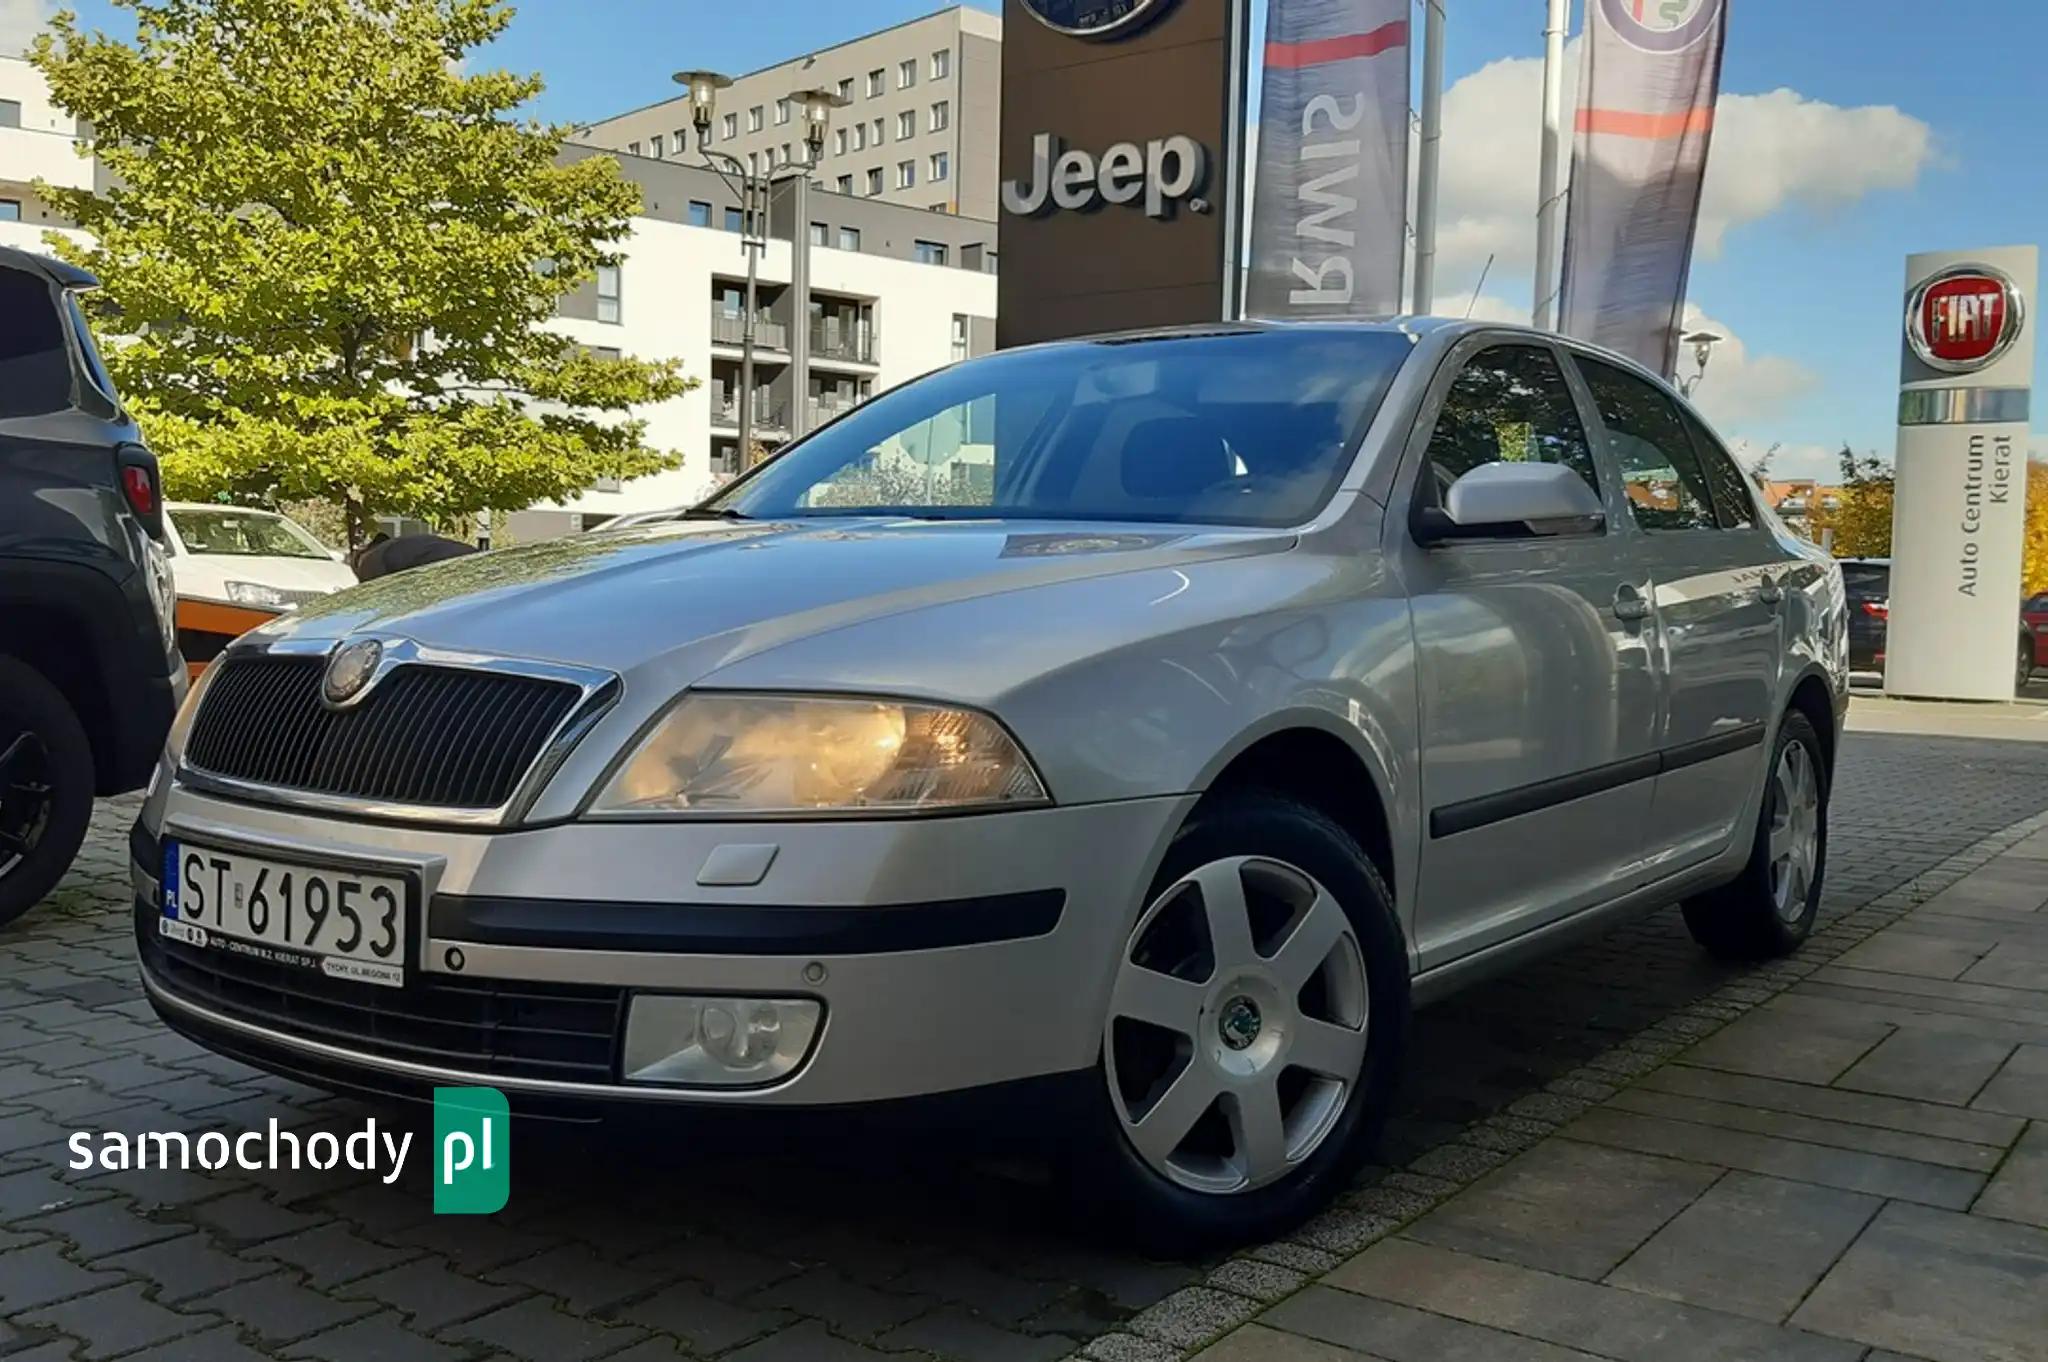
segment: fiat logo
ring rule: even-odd
[[[1987,367],[2001,358],[2018,338],[2025,324],[2025,300],[2011,279],[1999,270],[1982,264],[1964,264],[1941,271],[1919,285],[1909,296],[1906,321],[1907,338],[1914,354],[1925,366],[1946,373],[1970,373]]]
[[[377,639],[364,639],[348,643],[334,651],[329,657],[321,683],[322,700],[331,708],[344,708],[362,697],[375,675],[383,654],[383,646]]]

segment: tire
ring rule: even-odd
[[[1682,914],[1694,939],[1711,954],[1730,960],[1759,960],[1784,955],[1796,949],[1810,933],[1820,901],[1825,874],[1830,775],[1816,730],[1804,715],[1794,710],[1786,714],[1773,748],[1750,857],[1736,880],[1685,903]],[[1774,832],[1788,829],[1788,847],[1808,847],[1804,873],[1773,854]],[[1813,803],[1803,816],[1796,785],[1787,785],[1787,763],[1802,763],[1811,780]],[[1795,790],[1788,814],[1787,789]],[[1781,877],[1797,877],[1788,887]]]
[[[68,870],[87,832],[96,782],[92,752],[84,730],[66,700],[40,673],[10,658],[0,657],[0,927],[7,925],[38,903]]]
[[[1409,1016],[1409,957],[1387,888],[1356,840],[1324,813],[1278,793],[1249,789],[1205,798],[1169,848],[1137,925],[1121,945],[1102,1051],[1070,1152],[1089,1217],[1149,1250],[1175,1255],[1279,1235],[1324,1206],[1343,1190],[1377,1137],[1394,1094]],[[1257,1121],[1236,1093],[1190,1098],[1182,1108],[1202,1111],[1184,1141],[1167,1149],[1165,1167],[1138,1148],[1135,1119],[1164,1114],[1182,1079],[1259,1084],[1270,1072],[1280,1160],[1265,1159],[1266,1181],[1253,1180],[1246,1132]],[[1190,1028],[1174,1033],[1124,1016],[1127,979],[1144,979],[1140,959],[1172,972],[1206,999]],[[1216,885],[1235,873],[1255,961],[1240,969],[1217,946],[1205,891],[1187,891],[1197,872]],[[1149,1105],[1138,1106],[1147,1051],[1179,1053],[1183,1067],[1151,1082]],[[1213,1156],[1200,1151],[1205,1137],[1235,1153]],[[1320,961],[1298,989],[1290,985],[1307,961]],[[1324,1075],[1356,1064],[1348,1084]],[[1260,1072],[1231,1074],[1231,1065],[1260,1065]],[[1179,1045],[1157,1045],[1161,1035],[1185,1037]],[[1209,935],[1206,971],[1199,934]]]

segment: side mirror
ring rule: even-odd
[[[1605,528],[1605,510],[1598,497],[1577,472],[1565,465],[1539,462],[1494,462],[1475,467],[1456,480],[1446,493],[1444,509],[1423,512],[1417,529],[1424,541],[1450,538],[1544,536],[1597,533]]]

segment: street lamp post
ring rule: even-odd
[[[721,177],[741,201],[743,242],[748,264],[743,317],[740,407],[738,421],[741,471],[752,462],[753,362],[758,304],[758,261],[766,246],[771,191],[776,175],[753,172],[736,156],[704,146],[713,118],[718,91],[730,87],[732,80],[716,72],[695,70],[676,73],[673,79],[688,89],[692,118],[705,164]],[[792,195],[792,262],[793,316],[790,343],[792,400],[791,433],[798,436],[806,431],[809,357],[809,233],[807,195],[810,174],[819,164],[832,110],[848,103],[834,92],[813,88],[794,95],[803,104],[805,160],[784,164],[797,170]],[[729,177],[719,163],[731,168]]]
[[[1695,366],[1695,375],[1681,383],[1681,393],[1689,399],[1702,380],[1714,346],[1722,340],[1722,336],[1701,330],[1681,337],[1681,344],[1691,345]]]
[[[792,239],[793,332],[790,342],[792,378],[792,409],[789,428],[793,437],[806,433],[809,425],[808,388],[810,352],[810,283],[811,243],[807,200],[811,175],[820,162],[832,111],[849,103],[833,91],[816,88],[799,92],[791,97],[801,102],[804,119],[803,145],[807,156],[796,168],[792,197],[793,228]]]

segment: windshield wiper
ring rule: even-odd
[[[698,520],[749,521],[756,518],[733,508],[692,507],[680,513],[677,518],[683,520]]]

